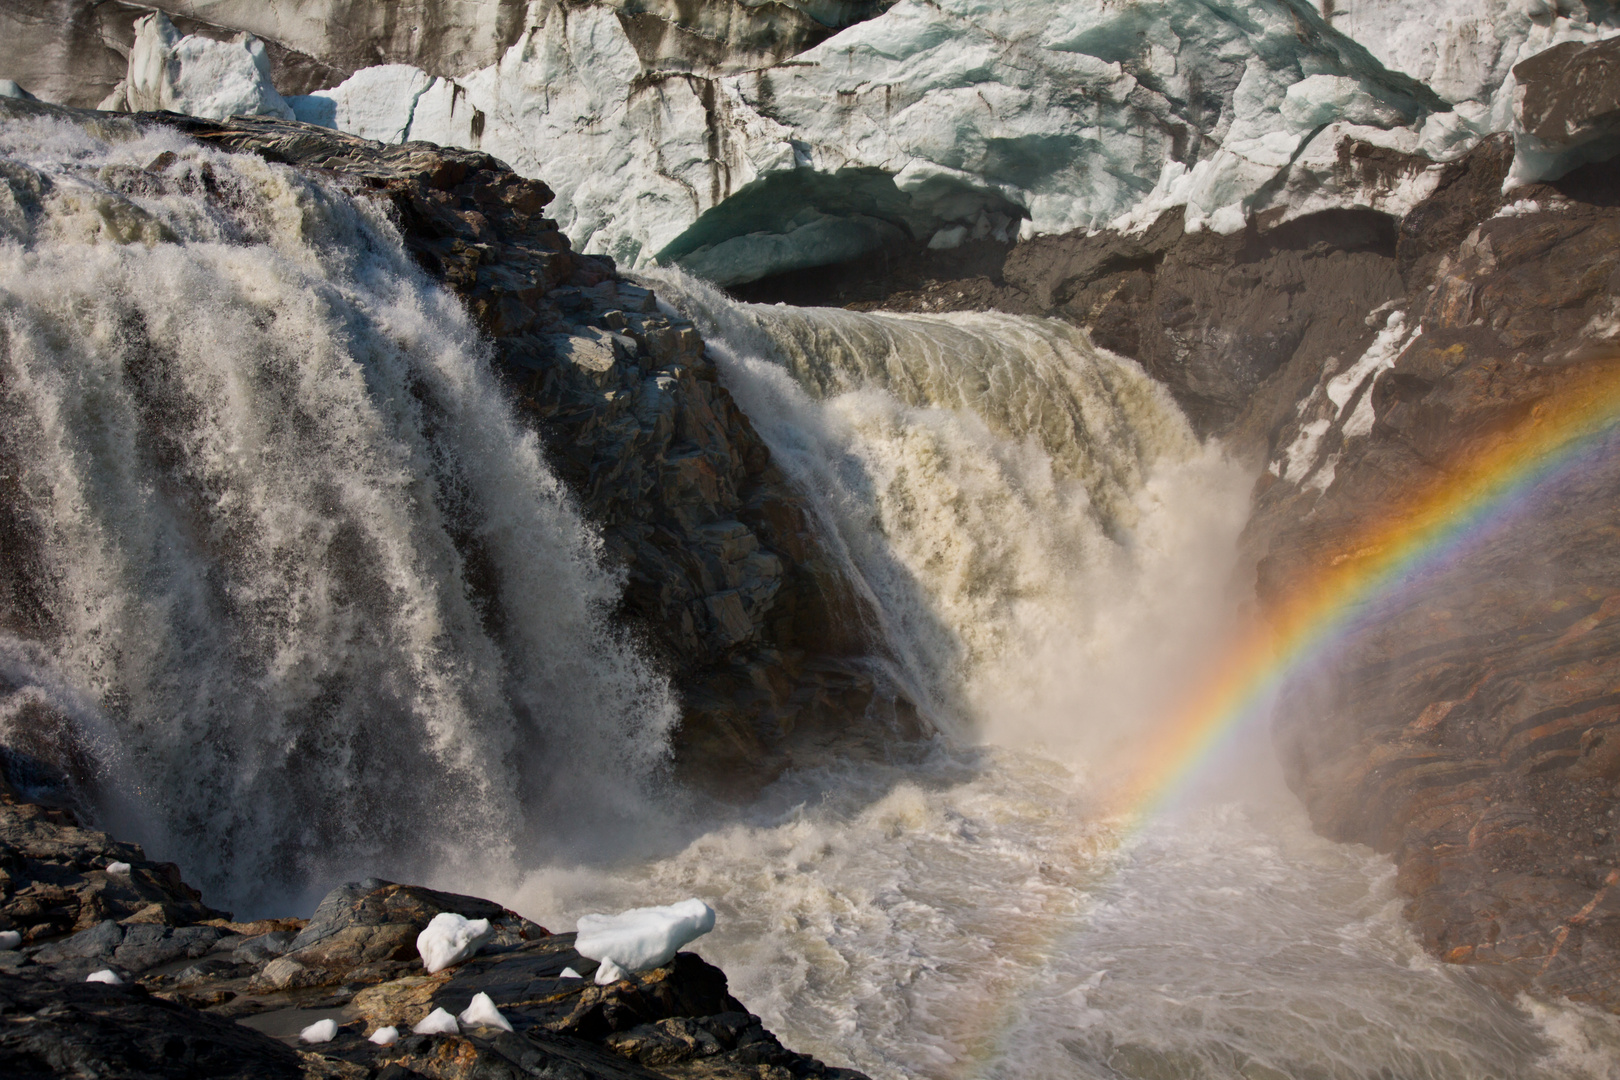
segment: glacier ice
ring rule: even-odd
[[[713,929],[715,922],[715,910],[699,899],[689,899],[672,905],[632,909],[613,915],[589,914],[579,917],[575,949],[582,956],[599,961],[596,983],[605,985],[622,977],[623,973],[650,969],[668,962],[680,948]]]
[[[1337,161],[1345,138],[1443,162],[1469,149],[1482,135],[1514,128],[1512,64],[1560,40],[1594,40],[1620,31],[1620,13],[1572,0],[1437,0],[1440,10],[1396,0],[1340,0],[1316,7],[1304,0],[1032,0],[1000,6],[977,0],[902,0],[781,63],[718,77],[663,68],[638,53],[617,0],[568,6],[532,5],[525,30],[496,63],[447,79],[398,63],[362,70],[339,86],[292,100],[298,118],[385,140],[418,139],[485,150],[554,188],[552,212],[582,250],[608,254],[629,268],[672,263],[726,285],[911,244],[948,248],[975,236],[1144,227],[1165,210],[1184,206],[1188,228],[1232,232],[1267,209],[1293,216],[1328,207],[1356,206],[1401,213],[1433,189],[1438,169],[1376,179],[1346,174]],[[848,21],[857,5],[803,1],[797,7],[831,26]]]
[[[137,18],[126,79],[101,107],[139,110],[169,110],[218,120],[234,115],[266,115],[293,120],[293,111],[272,84],[269,58],[262,41],[250,34],[240,34],[231,42],[220,42],[196,35],[182,35],[161,11]]]
[[[441,912],[435,916],[417,937],[417,948],[428,974],[434,974],[474,955],[491,934],[490,922],[486,919],[471,920],[451,912]]]
[[[369,1036],[368,1041],[379,1046],[389,1046],[398,1041],[399,1035],[398,1027],[393,1026],[380,1027]]]

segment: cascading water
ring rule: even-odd
[[[1423,953],[1404,923],[1388,860],[1316,837],[1281,781],[1263,734],[1234,750],[1177,808],[1130,835],[1095,809],[1117,745],[1131,740],[1242,605],[1226,590],[1247,502],[1247,476],[1193,438],[1175,407],[1134,365],[1093,349],[1083,334],[1051,322],[991,315],[897,316],[737,304],[690,278],[658,274],[658,292],[703,329],[730,389],[814,507],[880,616],[897,664],[959,739],[918,766],[828,764],[784,778],[745,821],[707,832],[681,851],[612,871],[535,873],[511,899],[541,920],[646,899],[701,895],[720,909],[719,929],[699,949],[727,969],[735,992],[792,1044],[879,1077],[1192,1079],[1606,1077],[1620,1043],[1613,1020],[1566,1004],[1511,1003]]]
[[[502,875],[568,847],[569,801],[589,802],[594,828],[645,812],[641,800],[662,759],[673,708],[665,686],[607,626],[619,584],[598,562],[598,543],[545,465],[535,436],[519,427],[463,310],[415,268],[380,210],[333,187],[249,156],[225,156],[163,132],[104,141],[68,124],[8,122],[0,134],[0,471],[5,475],[5,592],[0,594],[0,740],[37,744],[42,708],[70,719],[76,735],[54,752],[99,775],[98,788],[142,818],[119,829],[179,861],[213,901],[261,911],[356,871],[492,888]]]
[[[96,775],[123,832],[179,859],[212,900],[272,911],[306,884],[376,873],[491,893],[560,928],[584,911],[702,896],[721,910],[719,929],[698,946],[790,1044],[888,1080],[903,1077],[1601,1077],[1620,1045],[1612,1022],[1574,1007],[1505,1002],[1421,953],[1403,924],[1387,860],[1314,837],[1258,749],[1246,771],[1129,838],[1094,809],[1097,781],[1241,604],[1227,589],[1248,493],[1245,473],[1193,437],[1174,405],[1141,371],[1058,323],[990,315],[915,317],[743,306],[682,277],[660,277],[658,290],[706,329],[729,387],[813,505],[823,536],[876,614],[895,674],[949,735],[920,764],[826,763],[787,775],[738,821],[657,829],[654,855],[607,843],[653,832],[647,807],[673,711],[666,688],[607,627],[617,582],[599,566],[597,544],[510,413],[464,314],[412,268],[391,228],[366,201],[249,157],[226,157],[163,133],[103,140],[66,125],[8,123],[0,137],[0,739]]]

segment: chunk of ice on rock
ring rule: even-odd
[[[22,938],[18,931],[0,931],[0,951],[11,951],[20,948]]]
[[[86,983],[100,983],[110,985],[123,985],[124,981],[117,973],[109,969],[103,969],[86,976]]]
[[[131,871],[131,864],[124,862],[111,862],[106,868],[106,872],[110,874],[121,875],[128,875]]]
[[[302,1029],[299,1034],[300,1041],[307,1043],[323,1043],[330,1042],[336,1035],[338,1028],[336,1020],[328,1018],[316,1022]]]
[[[459,1034],[459,1028],[455,1017],[443,1008],[435,1009],[422,1020],[412,1027],[412,1031],[417,1034],[437,1034],[452,1035]]]
[[[570,966],[564,968],[559,977],[567,979],[583,979],[582,975]]]
[[[377,1029],[369,1038],[369,1042],[379,1046],[390,1046],[400,1038],[398,1028],[394,1026],[385,1026]]]
[[[474,996],[467,1009],[460,1013],[458,1018],[461,1024],[471,1027],[483,1025],[502,1029],[509,1032],[513,1031],[512,1026],[500,1012],[488,994],[483,991]]]
[[[604,986],[623,977],[623,973],[651,969],[668,962],[681,947],[714,928],[715,910],[699,899],[689,899],[673,905],[633,909],[614,915],[588,914],[580,917],[575,948],[581,955],[601,962],[595,982]]]
[[[417,948],[428,973],[433,974],[473,956],[491,934],[491,928],[488,919],[470,920],[458,914],[444,912],[437,915],[417,937]]]

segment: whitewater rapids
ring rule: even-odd
[[[1093,805],[1110,765],[1247,606],[1235,553],[1251,478],[1189,430],[1174,403],[1137,368],[1060,323],[1000,316],[891,316],[744,306],[679,276],[653,284],[706,331],[728,386],[812,505],[821,534],[871,608],[888,670],[944,735],[916,762],[808,763],[739,814],[697,813],[659,788],[673,696],[607,618],[619,590],[594,536],[507,405],[464,311],[411,264],[387,218],[337,185],[161,133],[103,139],[63,124],[9,122],[0,133],[0,742],[35,742],[78,762],[104,796],[105,824],[181,865],[215,903],[245,900],[265,914],[341,880],[380,874],[495,896],[558,930],[580,915],[700,897],[719,911],[718,928],[696,946],[790,1045],[883,1079],[940,1078],[1604,1077],[1620,1056],[1614,1021],[1571,1006],[1505,1002],[1422,953],[1403,924],[1387,859],[1311,835],[1256,732],[1169,813],[1129,836]]]

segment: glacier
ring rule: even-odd
[[[1441,166],[1493,132],[1516,131],[1514,64],[1559,42],[1600,40],[1620,32],[1620,12],[1595,0],[1440,0],[1440,10],[1386,0],[1132,0],[1030,0],[1011,6],[980,0],[900,0],[876,16],[854,4],[797,0],[795,11],[844,28],[794,56],[746,71],[704,72],[702,50],[650,49],[637,20],[668,6],[648,0],[602,0],[584,5],[530,4],[525,28],[497,62],[448,78],[404,63],[366,67],[336,87],[285,100],[298,119],[389,142],[421,140],[488,151],[557,192],[551,212],[579,247],[633,269],[672,264],[725,285],[911,246],[951,248],[969,240],[1147,226],[1166,210],[1183,207],[1187,229],[1233,233],[1262,213],[1270,223],[1329,208],[1360,207],[1401,215],[1434,188]],[[1411,166],[1372,180],[1341,161],[1347,139],[1411,158]],[[1559,162],[1526,153],[1514,179],[1537,179]],[[280,97],[264,79],[262,111],[274,111]]]

